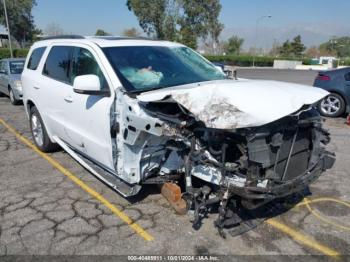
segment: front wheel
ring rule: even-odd
[[[328,117],[338,117],[344,114],[346,108],[346,104],[343,98],[339,95],[335,93],[332,93],[329,95],[320,102],[319,106],[319,110],[322,115]]]
[[[36,107],[34,105],[30,110],[30,127],[34,141],[35,145],[43,152],[52,152],[57,150],[58,149],[58,145],[54,143],[52,143],[48,135],[45,127],[41,117]]]
[[[16,105],[20,104],[20,100],[16,99],[16,98],[12,89],[13,88],[9,88],[9,95],[10,101],[12,105]]]

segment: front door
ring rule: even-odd
[[[105,97],[93,95],[88,95],[75,93],[72,85],[65,97],[65,109],[63,113],[67,123],[65,126],[65,141],[79,151],[85,154],[93,160],[114,171],[114,162],[112,156],[111,121],[111,109],[114,103],[114,95],[113,91],[109,97]],[[77,76],[94,74],[98,76],[100,80],[101,88],[106,89],[110,88],[104,71],[98,58],[93,49],[88,46],[82,47],[74,47],[70,69],[70,81],[73,86],[76,75]]]

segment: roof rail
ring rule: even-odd
[[[92,36],[91,38],[97,39],[110,40],[150,40],[159,41],[158,39],[154,39],[145,37],[135,37],[119,36]]]
[[[85,39],[85,37],[80,35],[59,35],[57,36],[53,36],[43,37],[40,41],[46,40],[61,39]]]

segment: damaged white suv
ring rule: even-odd
[[[106,38],[67,36],[59,38],[42,40],[33,45],[28,56],[22,76],[24,103],[28,115],[35,144],[44,152],[52,151],[58,144],[92,173],[125,197],[136,195],[144,184],[174,183],[182,187],[182,197],[186,199],[188,209],[195,209],[196,222],[209,205],[219,205],[219,216],[215,224],[221,229],[228,225],[232,210],[238,207],[253,209],[274,199],[288,195],[303,189],[334,163],[334,155],[326,151],[321,145],[329,143],[329,134],[322,128],[321,119],[314,105],[329,93],[317,88],[282,82],[229,79],[211,63],[189,48],[180,44],[163,41],[110,37]]]

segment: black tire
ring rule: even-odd
[[[9,87],[9,95],[10,101],[12,105],[18,105],[22,102],[21,101],[16,99],[14,95],[13,91],[11,87]]]
[[[339,94],[335,93],[331,93],[331,94],[321,101],[318,106],[319,111],[321,114],[322,115],[326,117],[333,117],[333,118],[341,116],[345,113],[346,108],[346,104],[343,98]],[[331,110],[329,104],[332,99],[334,100],[332,101],[336,101],[336,109]]]
[[[59,147],[56,143],[52,143],[47,133],[46,128],[39,113],[39,112],[35,106],[32,106],[30,110],[30,118],[29,123],[30,121],[30,127],[32,134],[32,135],[34,142],[38,149],[45,153],[57,151]],[[42,139],[41,141],[38,137],[38,125],[36,127],[36,131],[34,126],[33,121],[37,121],[37,124],[41,123],[40,124],[41,128]],[[36,120],[32,119],[36,118]]]

